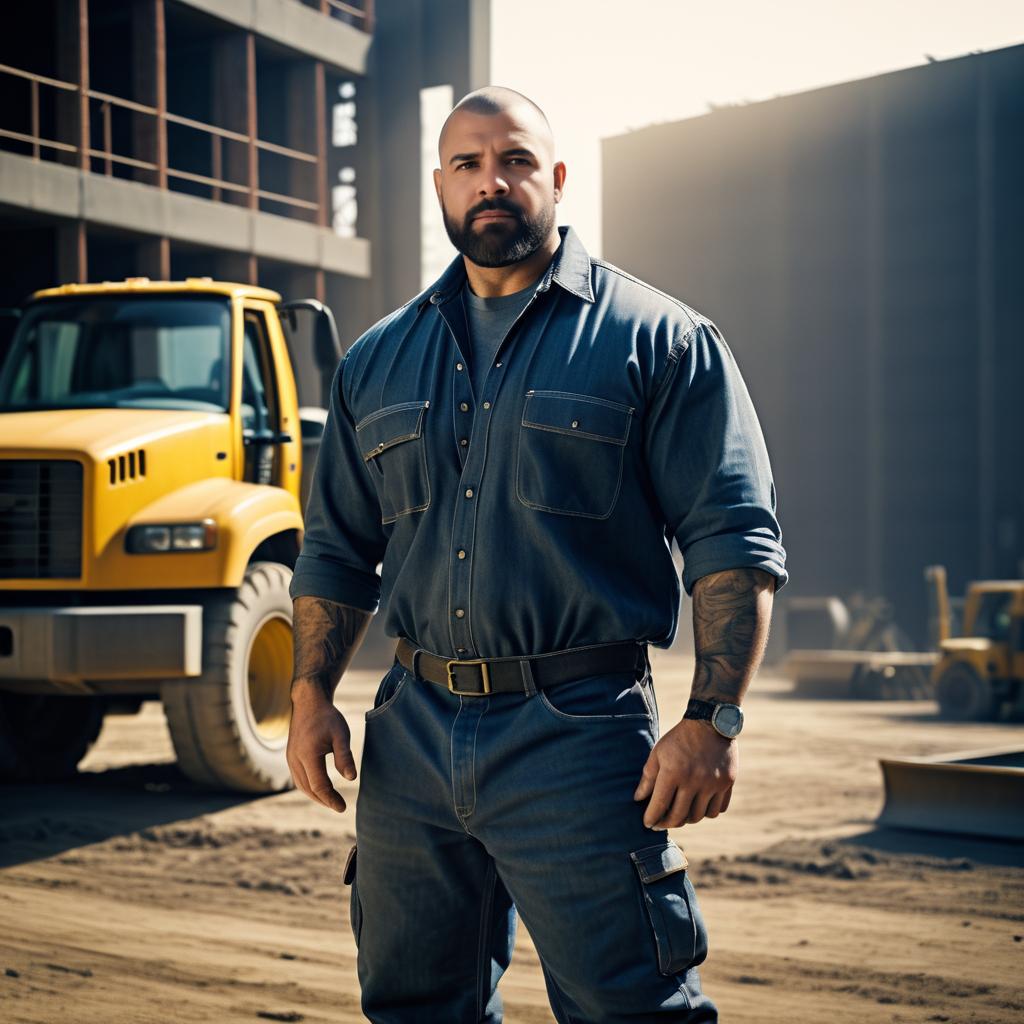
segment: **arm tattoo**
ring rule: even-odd
[[[693,615],[695,644],[697,661],[691,696],[703,700],[739,703],[762,659],[767,638],[774,591],[774,577],[762,570],[745,568],[713,573],[699,579],[693,588]]]
[[[314,684],[329,700],[333,700],[334,689],[362,640],[372,617],[371,613],[349,606],[313,597],[298,597],[293,602],[294,668],[292,691],[299,685]]]

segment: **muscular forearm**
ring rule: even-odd
[[[362,640],[372,617],[371,613],[357,608],[313,597],[297,597],[293,603],[294,669],[292,688],[293,701],[299,694],[321,696],[331,702],[337,684]]]
[[[697,661],[691,696],[704,701],[721,701],[739,704],[762,659],[767,638],[776,578],[761,570],[744,568],[713,573],[699,579],[693,589],[693,617],[696,657]]]

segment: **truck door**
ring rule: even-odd
[[[241,421],[245,461],[243,479],[256,484],[276,484],[280,475],[280,446],[277,440],[279,432],[280,412],[265,316],[261,311],[245,308],[242,368]]]

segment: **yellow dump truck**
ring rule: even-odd
[[[314,451],[326,415],[319,407],[300,410],[289,345],[312,340],[318,368],[332,368],[341,354],[331,311],[313,300],[286,303],[270,290],[203,279],[169,282],[133,279],[100,285],[67,285],[35,293],[24,308],[0,371],[0,779],[54,779],[71,773],[98,734],[105,713],[136,711],[145,699],[161,699],[181,769],[199,783],[251,792],[277,792],[291,783],[285,758],[292,654],[290,576],[301,543],[305,447]]]

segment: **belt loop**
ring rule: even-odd
[[[527,658],[523,658],[519,663],[521,675],[526,696],[533,696],[537,693],[537,689],[533,674],[531,661]]]
[[[412,673],[415,679],[422,682],[423,678],[419,675],[418,668],[418,659],[420,655],[424,653],[424,649],[418,647],[413,650],[411,662],[412,662]]]
[[[645,670],[645,678],[650,678],[652,674],[652,670],[649,655],[648,645],[644,643],[639,644]]]

